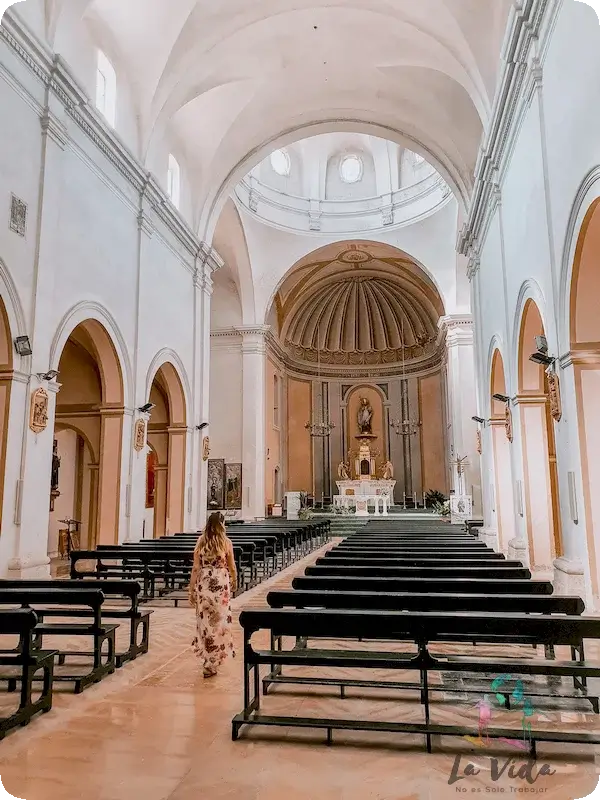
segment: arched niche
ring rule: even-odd
[[[598,567],[598,553],[600,546],[600,463],[598,459],[600,444],[600,420],[598,411],[600,396],[600,314],[598,310],[598,298],[600,294],[600,197],[592,202],[585,216],[579,233],[572,272],[569,309],[570,359],[573,366],[581,463],[581,475],[584,500],[587,544],[592,592],[596,599],[600,594]]]
[[[536,349],[535,337],[546,335],[541,313],[535,301],[529,297],[524,304],[520,325],[518,359],[518,402],[520,413],[525,499],[530,558],[532,565],[538,569],[551,570],[554,559],[563,555],[558,484],[558,477],[554,422],[551,416],[547,375],[544,367],[530,360],[530,356]]]
[[[154,480],[154,495],[153,518],[151,522],[154,538],[184,530],[185,488],[187,436],[187,414],[185,394],[178,371],[171,362],[164,362],[157,370],[152,381],[148,401],[154,405],[148,426],[148,444],[155,454],[155,459],[152,465]]]
[[[59,520],[70,518],[81,522],[81,543],[84,547],[118,543],[121,494],[122,441],[124,418],[124,391],[121,367],[114,343],[106,328],[98,320],[90,319],[78,323],[67,337],[58,358],[60,391],[57,396],[54,435],[60,464],[58,485],[53,487],[53,509],[50,513],[48,553],[53,556],[58,550],[59,529],[66,527]]]

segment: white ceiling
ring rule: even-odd
[[[495,89],[500,47],[512,0],[328,0],[320,5],[312,0],[60,0],[50,0],[50,28],[56,41],[82,17],[97,40],[105,41],[129,76],[133,103],[137,111],[141,154],[149,153],[156,139],[168,132],[182,142],[198,183],[197,215],[201,234],[211,234],[220,209],[236,183],[275,147],[321,132],[343,130],[369,133],[393,140],[427,156],[465,202],[470,192],[478,146],[489,115]]]

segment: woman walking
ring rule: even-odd
[[[217,674],[218,669],[230,653],[234,656],[232,629],[232,616],[230,604],[232,590],[237,584],[237,576],[232,543],[227,536],[223,513],[215,512],[210,515],[204,531],[198,540],[194,553],[194,559],[189,590],[189,601],[196,608],[197,634],[192,644],[195,652],[202,661],[205,679]]]

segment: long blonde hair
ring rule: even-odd
[[[228,543],[228,539],[224,522],[224,515],[220,512],[215,512],[210,515],[205,528],[198,540],[195,548],[194,557],[195,562],[198,562],[201,555],[210,558],[214,558],[220,555],[224,555],[227,549]]]

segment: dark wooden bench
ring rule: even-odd
[[[75,693],[80,693],[86,688],[114,672],[116,664],[115,645],[115,633],[118,626],[114,624],[105,624],[102,619],[102,608],[105,598],[101,590],[81,587],[77,590],[67,590],[60,588],[0,588],[0,606],[22,606],[36,611],[38,621],[34,631],[33,648],[43,650],[44,637],[80,637],[90,638],[93,644],[91,669],[84,671],[54,673],[54,681],[73,682]],[[87,656],[85,652],[60,648],[56,650],[60,664],[64,664],[66,656]],[[70,619],[59,622],[46,620],[59,616],[66,616]],[[91,622],[81,623],[72,620],[91,617]],[[61,613],[62,608],[66,613]]]
[[[390,550],[386,549],[365,549],[340,545],[327,552],[333,555],[340,556],[353,556],[358,555],[364,559],[370,558],[379,559],[383,557],[402,558],[443,558],[444,560],[467,559],[475,558],[488,561],[505,561],[504,554],[488,551],[480,551],[474,552],[462,549],[452,550],[424,549],[398,548]]]
[[[431,578],[437,578],[510,579],[531,579],[531,573],[529,569],[507,567],[501,564],[481,567],[456,567],[452,566],[438,567],[426,567],[371,566],[367,563],[341,566],[329,564],[327,560],[323,559],[325,563],[307,567],[304,573],[308,576],[362,576],[366,577]]]
[[[328,564],[340,566],[349,565],[393,566],[404,567],[408,566],[423,567],[474,567],[481,566],[496,569],[509,568],[522,568],[524,564],[520,561],[494,560],[478,558],[474,555],[469,558],[454,559],[450,561],[441,557],[435,558],[406,557],[393,555],[387,556],[383,555],[379,558],[373,557],[366,558],[359,554],[342,554],[332,551],[317,559],[316,564]]]
[[[431,643],[459,636],[471,641],[493,632],[498,639],[511,642],[516,630],[529,639],[547,642],[553,647],[563,645],[576,649],[584,639],[600,639],[600,619],[587,617],[559,617],[521,614],[410,612],[340,610],[316,610],[244,610],[239,617],[244,633],[244,709],[232,719],[232,737],[235,741],[244,725],[283,726],[326,729],[329,744],[335,729],[379,731],[424,735],[428,753],[432,750],[432,736],[480,736],[476,726],[432,724],[430,714],[430,672],[532,675],[572,678],[580,687],[587,678],[600,677],[600,664],[585,662],[583,658],[561,661],[538,658],[519,659],[497,657],[447,656],[431,652]],[[272,671],[286,666],[404,670],[417,670],[420,674],[419,692],[424,711],[424,721],[420,723],[371,720],[264,715],[260,711],[260,668],[264,664]],[[377,651],[356,651],[299,647],[282,649],[285,636],[293,637],[294,641],[313,639],[394,639],[413,641],[417,651],[409,654]],[[532,730],[527,734],[531,757],[536,758],[537,745],[541,742],[600,744],[600,735],[591,735],[580,731]],[[252,634],[267,629],[271,635],[271,649],[257,651],[251,644]],[[493,739],[510,739],[516,735],[513,729],[488,728],[485,735]],[[386,682],[372,681],[369,685],[384,686]]]
[[[12,580],[0,579],[0,591],[4,589],[54,589],[78,591],[84,589],[101,590],[106,600],[126,600],[127,606],[113,606],[106,603],[102,606],[102,618],[123,621],[129,623],[129,647],[123,651],[116,650],[115,661],[117,668],[149,651],[150,616],[153,610],[140,608],[139,599],[141,588],[137,581],[128,580],[88,579],[83,580],[45,579],[28,579]],[[70,616],[69,608],[54,608],[51,616]],[[93,610],[82,608],[78,611],[78,616],[93,616]],[[63,656],[59,655],[59,660],[63,660]]]
[[[19,637],[12,648],[0,651],[0,680],[9,684],[17,680],[21,687],[18,707],[14,712],[0,719],[0,739],[4,738],[9,730],[29,723],[37,713],[51,711],[53,696],[53,676],[55,651],[43,651],[34,649],[33,642],[34,631],[39,619],[32,609],[18,609],[16,610],[0,610],[0,635],[10,637]],[[42,688],[35,690],[36,699],[34,701],[34,680],[40,671],[42,672]]]
[[[293,588],[317,590],[324,589],[350,591],[398,592],[472,594],[542,594],[549,595],[553,593],[552,582],[540,580],[449,578],[403,578],[381,577],[327,576],[311,576],[305,575],[295,577],[292,582]]]

